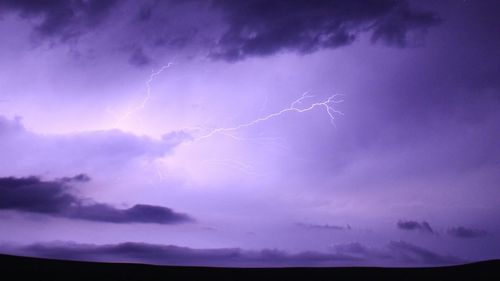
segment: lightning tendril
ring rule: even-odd
[[[156,71],[152,70],[148,80],[147,79],[145,83],[146,85],[146,93],[140,103],[134,107],[130,109],[119,117],[118,116],[117,120],[115,124],[115,127],[119,127],[122,123],[124,121],[129,118],[131,116],[144,109],[149,101],[150,101],[152,94],[152,83],[157,76],[158,76],[167,69],[173,66],[174,64],[173,62],[169,62],[168,64],[163,66],[159,69]]]
[[[335,115],[345,115],[340,111],[336,110],[333,105],[343,102],[343,99],[338,99],[338,97],[344,96],[341,94],[335,94],[330,96],[326,99],[322,101],[313,103],[306,107],[300,108],[299,105],[303,103],[306,99],[315,97],[308,92],[304,92],[302,96],[291,103],[289,107],[263,117],[258,118],[249,122],[240,124],[233,127],[225,127],[213,129],[209,132],[193,140],[197,141],[209,138],[217,134],[222,134],[234,138],[236,137],[229,132],[234,132],[245,128],[253,126],[259,123],[264,122],[282,115],[286,113],[293,112],[302,113],[313,110],[319,107],[323,107],[330,119],[331,123],[335,126]]]

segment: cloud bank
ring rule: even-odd
[[[351,44],[363,34],[369,34],[373,42],[383,42],[391,46],[404,47],[415,45],[419,34],[423,34],[441,21],[434,13],[413,9],[406,0],[318,0],[314,1],[300,0],[254,0],[240,1],[222,0],[202,1],[198,0],[184,1],[117,1],[113,0],[97,1],[40,1],[26,0],[20,1],[0,0],[0,11],[17,13],[24,19],[42,18],[40,22],[34,24],[34,33],[44,38],[55,38],[63,42],[71,38],[77,38],[88,32],[102,32],[102,36],[111,38],[113,43],[119,43],[120,47],[130,52],[129,62],[136,66],[144,66],[152,62],[147,52],[155,52],[176,49],[194,48],[200,50],[211,58],[229,61],[236,61],[251,57],[267,56],[285,52],[305,54],[324,49],[331,49]],[[126,41],[117,34],[117,29],[122,33],[131,34]],[[124,15],[131,17],[124,20]]]
[[[212,56],[230,61],[243,59],[250,56],[265,56],[286,51],[304,54],[309,53],[322,49],[334,48],[351,44],[361,33],[370,32],[372,41],[382,41],[391,45],[402,47],[411,45],[411,32],[424,32],[430,27],[439,23],[439,19],[432,13],[413,10],[406,1],[396,1],[392,0],[382,1],[363,1],[323,0],[314,1],[300,0],[296,1],[280,0],[267,1],[263,0],[240,1],[220,0],[215,0],[214,5],[222,10],[228,27],[218,42],[218,50],[212,53]]]
[[[118,209],[107,204],[92,202],[94,201],[82,198],[70,192],[72,187],[68,183],[88,181],[90,178],[85,175],[78,175],[71,178],[65,178],[58,180],[48,181],[44,181],[37,177],[16,178],[14,177],[0,178],[0,210],[10,210],[42,214],[51,216],[100,222],[119,223],[145,223],[168,224],[180,223],[193,221],[188,215],[182,214],[165,207],[141,204],[135,205],[127,209]]]

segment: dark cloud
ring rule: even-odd
[[[170,209],[165,207],[140,204],[134,205],[133,207],[126,209],[118,209],[106,204],[93,204],[89,205],[80,205],[69,209],[69,217],[94,221],[98,221],[116,223],[132,223],[136,222],[141,223],[147,223],[168,224],[192,221],[191,218],[184,214],[177,213]]]
[[[231,61],[243,59],[249,56],[264,56],[286,51],[290,51],[304,54],[327,48],[334,48],[350,44],[363,32],[372,32],[372,41],[382,41],[394,46],[403,47],[413,44],[411,37],[416,32],[425,33],[428,28],[439,23],[439,19],[433,13],[413,10],[406,1],[394,0],[365,0],[361,1],[335,0],[318,0],[314,1],[300,0],[254,0],[246,1],[214,0],[214,6],[222,10],[228,27],[218,42],[218,49],[211,53],[213,57]]]
[[[296,224],[301,227],[309,229],[326,230],[349,230],[351,229],[350,225],[342,226],[327,224],[313,224],[301,223]]]
[[[44,37],[57,37],[64,41],[70,38],[77,36],[86,31],[95,27],[103,21],[117,3],[119,1],[113,0],[18,0],[0,0],[0,12],[13,11],[18,12],[23,18],[40,18],[41,20],[35,27],[35,31],[40,35]]]
[[[155,8],[155,4],[157,3],[152,2],[154,3],[147,3],[142,5],[136,15],[135,20],[139,22],[143,22],[148,21],[152,18],[153,10]]]
[[[426,233],[435,233],[428,222],[424,221],[420,222],[421,223],[414,221],[401,221],[401,220],[397,222],[397,226],[399,229],[408,230],[417,230]]]
[[[127,1],[123,13],[131,18],[127,21],[109,19],[107,25],[116,26],[128,34],[126,39],[116,34],[105,34],[118,44],[140,46],[130,51],[129,62],[137,66],[145,66],[151,61],[142,48],[146,46],[161,49],[192,49],[205,53],[208,48],[211,58],[233,61],[253,56],[267,56],[282,52],[309,53],[322,49],[334,48],[350,44],[363,33],[371,34],[372,41],[381,41],[393,46],[404,47],[415,44],[416,34],[425,34],[428,29],[441,21],[434,13],[413,9],[405,0],[251,0],[243,1],[221,0],[203,1],[199,0],[185,1],[170,0],[166,1]],[[46,1],[26,0],[0,0],[0,9],[4,11],[16,11],[25,18],[39,17],[43,20],[35,26],[36,33],[46,38],[59,38],[64,41],[94,29],[110,16],[119,2],[114,0],[76,0],[70,1],[60,0]],[[115,32],[113,28],[104,32]]]
[[[138,48],[135,48],[131,55],[129,59],[129,63],[133,64],[132,65],[140,67],[148,65],[151,63],[151,59],[146,55],[141,47],[136,47]]]
[[[160,245],[128,242],[119,244],[105,245],[95,245],[68,243],[35,244],[20,249],[24,254],[51,258],[81,260],[104,261],[108,260],[120,262],[136,262],[169,265],[193,265],[216,266],[262,266],[271,267],[275,266],[324,265],[335,265],[336,263],[355,262],[358,258],[343,255],[314,252],[303,252],[296,254],[290,254],[283,251],[272,249],[266,249],[258,251],[248,251],[236,248],[197,249],[168,245]]]
[[[488,233],[486,231],[478,229],[468,228],[461,226],[458,227],[447,229],[447,234],[454,237],[459,238],[479,238],[487,236]]]
[[[237,248],[196,249],[169,245],[160,245],[141,243],[125,243],[105,245],[82,244],[58,242],[56,243],[40,243],[9,250],[14,253],[41,257],[64,259],[124,262],[135,262],[170,265],[236,266],[263,266],[267,267],[282,266],[341,266],[357,264],[372,265],[396,264],[401,265],[441,265],[456,264],[463,261],[455,257],[441,255],[426,249],[404,242],[391,242],[386,247],[378,249],[367,247],[358,243],[354,243],[338,246],[331,252],[306,251],[292,254],[284,251],[273,249],[267,249],[250,251]]]
[[[116,223],[146,223],[169,224],[185,222],[193,220],[185,214],[177,213],[170,209],[165,207],[147,205],[139,204],[127,209],[118,209],[107,204],[97,203],[81,198],[76,195],[71,193],[71,186],[67,184],[70,182],[84,182],[89,180],[89,177],[85,175],[78,175],[71,178],[64,178],[60,180],[48,181],[44,181],[37,177],[16,178],[12,177],[0,178],[0,210],[12,210],[24,212],[29,212],[61,217],[94,221]]]

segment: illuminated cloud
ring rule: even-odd
[[[60,135],[44,135],[31,132],[24,127],[19,119],[13,120],[0,116],[0,152],[5,160],[0,163],[5,172],[18,169],[32,169],[32,173],[39,173],[40,169],[50,167],[56,169],[70,169],[77,174],[81,170],[88,172],[112,166],[118,169],[142,159],[152,159],[159,158],[171,152],[173,148],[190,138],[188,134],[180,131],[164,134],[161,140],[145,136],[140,136],[118,130],[107,130],[75,133]],[[15,161],[15,167],[8,164]]]

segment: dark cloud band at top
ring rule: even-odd
[[[341,0],[317,0],[313,1],[301,0],[254,0],[246,1],[214,0],[214,4],[223,11],[228,27],[218,42],[218,49],[211,53],[213,57],[231,61],[239,60],[251,56],[265,56],[287,51],[305,54],[322,49],[334,48],[351,44],[362,32],[371,32],[373,41],[382,41],[394,46],[405,47],[412,44],[412,33],[417,32],[425,33],[427,29],[439,23],[440,19],[434,14],[430,12],[419,11],[412,9],[406,1],[392,0],[367,0],[363,1],[353,0],[349,1]]]
[[[109,44],[134,47],[125,49],[130,52],[129,63],[136,66],[143,66],[151,63],[150,53],[157,53],[162,50],[200,48],[212,58],[228,61],[238,61],[250,57],[268,56],[285,52],[305,54],[324,49],[331,49],[351,44],[362,34],[369,34],[373,42],[383,42],[395,47],[405,47],[415,45],[417,34],[424,34],[432,27],[440,23],[439,17],[431,12],[414,9],[404,0],[257,0],[235,1],[231,0],[151,1],[124,1],[127,5],[115,0],[67,1],[61,0],[47,1],[25,0],[0,0],[0,11],[15,11],[24,18],[41,18],[41,22],[34,26],[35,33],[46,39],[57,38],[64,42],[71,38],[76,38],[89,31],[103,31]],[[119,29],[131,34],[125,40],[106,27],[122,25]],[[127,8],[120,13],[116,12],[119,3]],[[121,18],[131,17],[127,20],[118,20],[118,14]],[[204,22],[198,18],[209,18]],[[91,48],[99,48],[94,43]]]
[[[86,30],[91,29],[102,22],[106,18],[118,1],[114,0],[73,0],[69,1],[65,0],[47,0],[43,1],[37,0],[0,0],[0,12],[12,10],[17,12],[24,18],[38,17],[42,20],[35,27],[35,31],[40,35],[44,37],[58,37],[64,41],[65,40],[79,35]]]

